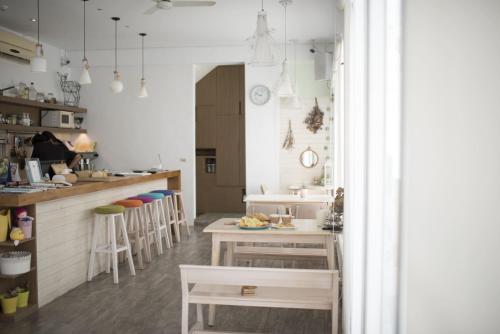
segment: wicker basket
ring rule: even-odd
[[[11,252],[2,253],[0,256],[0,273],[3,275],[16,275],[25,273],[31,271],[31,253],[27,251],[9,251]]]

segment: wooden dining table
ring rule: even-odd
[[[291,222],[295,225],[295,229],[279,229],[271,228],[256,230],[241,229],[234,218],[223,218],[212,223],[205,228],[203,232],[212,234],[212,244],[211,265],[216,266],[220,265],[221,255],[221,244],[226,242],[226,256],[224,264],[232,266],[234,253],[240,251],[250,254],[261,255],[299,257],[324,257],[327,261],[328,269],[335,269],[335,234],[331,231],[322,229],[315,219],[295,219]],[[323,245],[323,248],[317,248],[281,247],[284,244],[300,244]],[[238,243],[263,243],[267,244],[271,243],[279,244],[280,247],[256,246],[236,246]],[[215,316],[215,306],[210,304],[209,313],[209,325],[213,325]]]

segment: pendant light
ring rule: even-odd
[[[285,56],[282,65],[282,71],[275,90],[276,94],[280,97],[292,97],[294,93],[290,78],[288,67],[287,50],[287,5],[291,4],[291,0],[280,0],[280,4],[284,7],[284,32],[285,30],[284,37],[284,52]]]
[[[141,33],[139,34],[141,37],[141,47],[142,59],[141,63],[142,67],[142,74],[140,82],[140,86],[139,97],[142,98],[148,97],[148,94],[146,88],[146,84],[144,76],[144,38],[146,35],[146,33]]]
[[[89,71],[90,66],[86,57],[86,2],[89,0],[82,0],[83,4],[83,48],[82,71],[79,82],[81,85],[85,85],[90,84],[92,83]]]
[[[274,40],[270,34],[270,30],[268,27],[267,17],[267,13],[264,9],[264,0],[261,0],[261,10],[258,12],[257,25],[256,31],[254,35],[251,39],[251,45],[253,49],[254,53],[250,64],[257,66],[272,66],[276,64],[273,50],[273,46]]]
[[[39,0],[37,0],[37,41],[35,55],[31,60],[31,71],[34,72],[46,72],[47,70],[47,62],[45,56],[44,58],[44,53],[42,45],[40,42],[40,5]]]
[[[110,87],[113,93],[121,93],[123,90],[123,83],[122,83],[120,75],[117,68],[117,24],[120,19],[119,17],[113,17],[111,18],[115,23],[115,62],[114,75],[114,79],[111,83]]]

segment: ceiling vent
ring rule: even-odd
[[[35,52],[35,47],[36,43],[29,40],[18,35],[8,32],[4,31],[0,31],[0,54],[3,56],[13,57],[24,62],[29,63]]]

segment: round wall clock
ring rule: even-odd
[[[256,105],[263,105],[267,103],[270,100],[271,96],[271,92],[269,88],[263,85],[258,85],[254,87],[253,87],[250,92],[250,98],[252,102]]]

